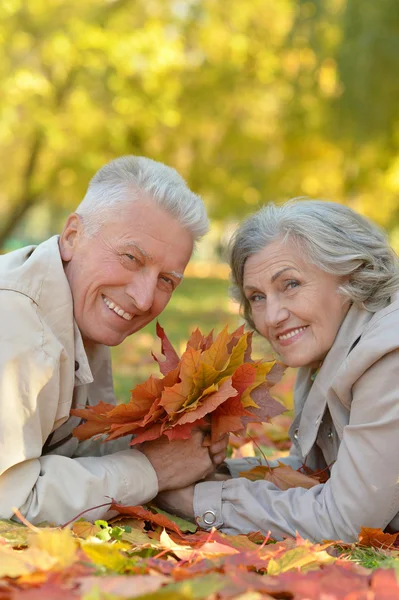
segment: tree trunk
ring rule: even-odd
[[[34,135],[30,151],[27,160],[22,179],[22,188],[20,197],[16,199],[15,204],[0,232],[0,248],[4,247],[5,242],[12,232],[19,221],[36,201],[39,196],[39,192],[34,192],[32,188],[32,180],[34,175],[40,152],[44,143],[45,137],[41,129],[37,129]]]

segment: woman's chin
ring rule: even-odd
[[[293,368],[309,367],[320,366],[320,361],[315,361],[310,357],[305,356],[287,352],[280,352],[279,355],[280,360],[288,367]]]

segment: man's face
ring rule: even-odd
[[[128,336],[141,329],[160,314],[167,305],[174,290],[179,285],[193,249],[193,236],[170,215],[151,200],[138,200],[121,207],[120,213],[110,213],[110,218],[93,238],[88,238],[85,234],[81,218],[75,214],[70,215],[60,239],[60,250],[73,298],[74,316],[85,343],[100,343],[110,346],[118,345]]]

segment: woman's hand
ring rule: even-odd
[[[213,463],[216,468],[224,461],[226,457],[226,453],[229,439],[229,435],[230,434],[226,433],[216,442],[210,445],[209,450],[210,455]]]
[[[138,449],[148,458],[157,474],[159,492],[184,488],[203,479],[214,472],[216,461],[220,461],[225,443],[224,437],[210,447],[203,446],[204,432],[196,429],[189,439],[169,441],[165,436],[153,441],[143,443]]]
[[[190,485],[190,486],[180,489],[162,492],[155,497],[155,502],[161,509],[185,519],[194,521],[194,510],[193,506],[194,492],[194,485]]]

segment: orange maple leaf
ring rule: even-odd
[[[194,427],[203,426],[210,419],[212,440],[217,439],[222,433],[242,431],[248,422],[268,419],[284,411],[284,407],[270,396],[269,389],[280,377],[284,369],[280,365],[276,371],[276,362],[253,361],[250,356],[252,333],[244,333],[243,325],[230,334],[226,326],[214,339],[212,332],[205,336],[197,329],[193,332],[180,359],[161,326],[157,323],[157,334],[161,341],[161,350],[165,358],[164,362],[155,357],[163,377],[159,378],[152,376],[145,382],[132,389],[130,403],[115,406],[102,403],[95,407],[74,410],[70,412],[87,420],[73,432],[80,439],[86,439],[95,434],[105,433],[108,439],[115,439],[123,435],[134,434],[133,445],[165,435],[170,439],[188,439]]]

